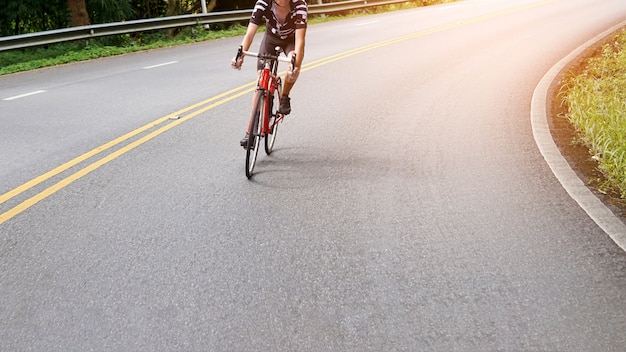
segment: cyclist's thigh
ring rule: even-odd
[[[277,37],[266,31],[259,49],[259,54],[274,54],[274,50],[277,45],[283,47],[280,38]],[[257,71],[263,70],[263,65],[260,59],[257,62]]]
[[[282,41],[280,46],[285,54],[286,55],[295,50],[295,35],[292,35]]]

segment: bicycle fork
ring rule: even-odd
[[[279,78],[271,78],[269,69],[264,69],[261,74],[255,95],[255,99],[252,101],[257,101],[259,94],[263,102],[262,107],[263,111],[258,111],[259,115],[259,122],[262,123],[261,134],[262,137],[272,133],[273,127],[283,119],[284,115],[277,112],[275,118],[270,126],[272,110],[273,112],[274,96],[275,94],[281,94],[277,92],[279,85]],[[250,133],[252,126],[248,125],[248,133]],[[280,104],[280,95],[278,96],[278,104]]]

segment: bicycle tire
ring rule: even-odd
[[[282,90],[282,84],[280,78],[278,78],[277,89],[275,89],[274,94],[270,95],[269,124],[269,129],[268,133],[265,137],[265,151],[267,155],[271,154],[273,150],[277,134],[279,114],[280,100],[280,93]]]
[[[260,140],[262,136],[262,124],[260,121],[261,112],[263,108],[264,94],[257,92],[251,115],[249,138],[246,150],[246,174],[247,178],[251,178],[253,174],[257,158],[260,145]]]

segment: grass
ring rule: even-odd
[[[220,26],[212,26],[211,30],[206,30],[200,26],[192,28],[184,28],[174,36],[169,36],[166,30],[153,33],[142,33],[134,35],[122,35],[78,42],[54,44],[43,48],[35,48],[0,52],[0,75],[8,74],[74,62],[153,49],[180,45],[241,35],[245,33],[246,27],[239,24],[226,27]],[[359,11],[354,11],[342,16],[324,16],[312,17],[308,23],[312,24],[332,21],[349,17],[355,17],[378,12],[383,12],[414,8],[422,5],[415,2],[407,2],[397,5],[379,6]],[[427,0],[428,4],[435,4],[453,2],[457,0]]]
[[[567,107],[566,117],[574,127],[577,133],[575,143],[581,143],[588,147],[592,158],[597,161],[598,168],[604,176],[602,180],[597,180],[599,190],[604,194],[617,193],[622,199],[626,199],[626,49],[626,30],[623,30],[598,50],[597,54],[585,60],[580,69],[567,75],[564,79],[560,94]]]
[[[53,44],[46,47],[17,50],[5,52],[0,52],[0,75],[8,74],[63,64],[153,49],[167,47],[240,35],[245,33],[245,27],[237,24],[225,29],[217,30],[206,30],[200,26],[193,28],[186,28],[172,37],[168,36],[165,30],[147,34],[142,33],[132,36],[128,34],[96,39],[89,41]]]

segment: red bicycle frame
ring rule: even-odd
[[[279,80],[275,72],[272,75],[272,71],[276,71],[275,67],[270,67],[272,63],[266,61],[264,68],[261,72],[257,88],[256,94],[260,93],[264,94],[264,112],[262,116],[262,137],[272,132],[274,126],[280,122],[284,116],[283,114],[278,114],[271,127],[269,124],[272,111],[273,96],[278,88]],[[277,64],[274,60],[273,65],[277,66]]]
[[[283,119],[284,115],[279,112],[280,108],[281,80],[277,73],[278,65],[279,61],[291,63],[291,67],[295,67],[295,54],[288,58],[279,57],[282,52],[280,47],[275,47],[275,54],[261,54],[243,51],[242,45],[240,46],[236,57],[235,62],[239,61],[242,55],[257,57],[262,64],[263,68],[259,73],[252,112],[246,138],[242,141],[242,145],[246,151],[246,175],[249,179],[253,174],[254,166],[256,162],[261,138],[265,140],[264,150],[268,156],[272,153],[278,126],[277,124]],[[279,106],[272,106],[275,102]]]

